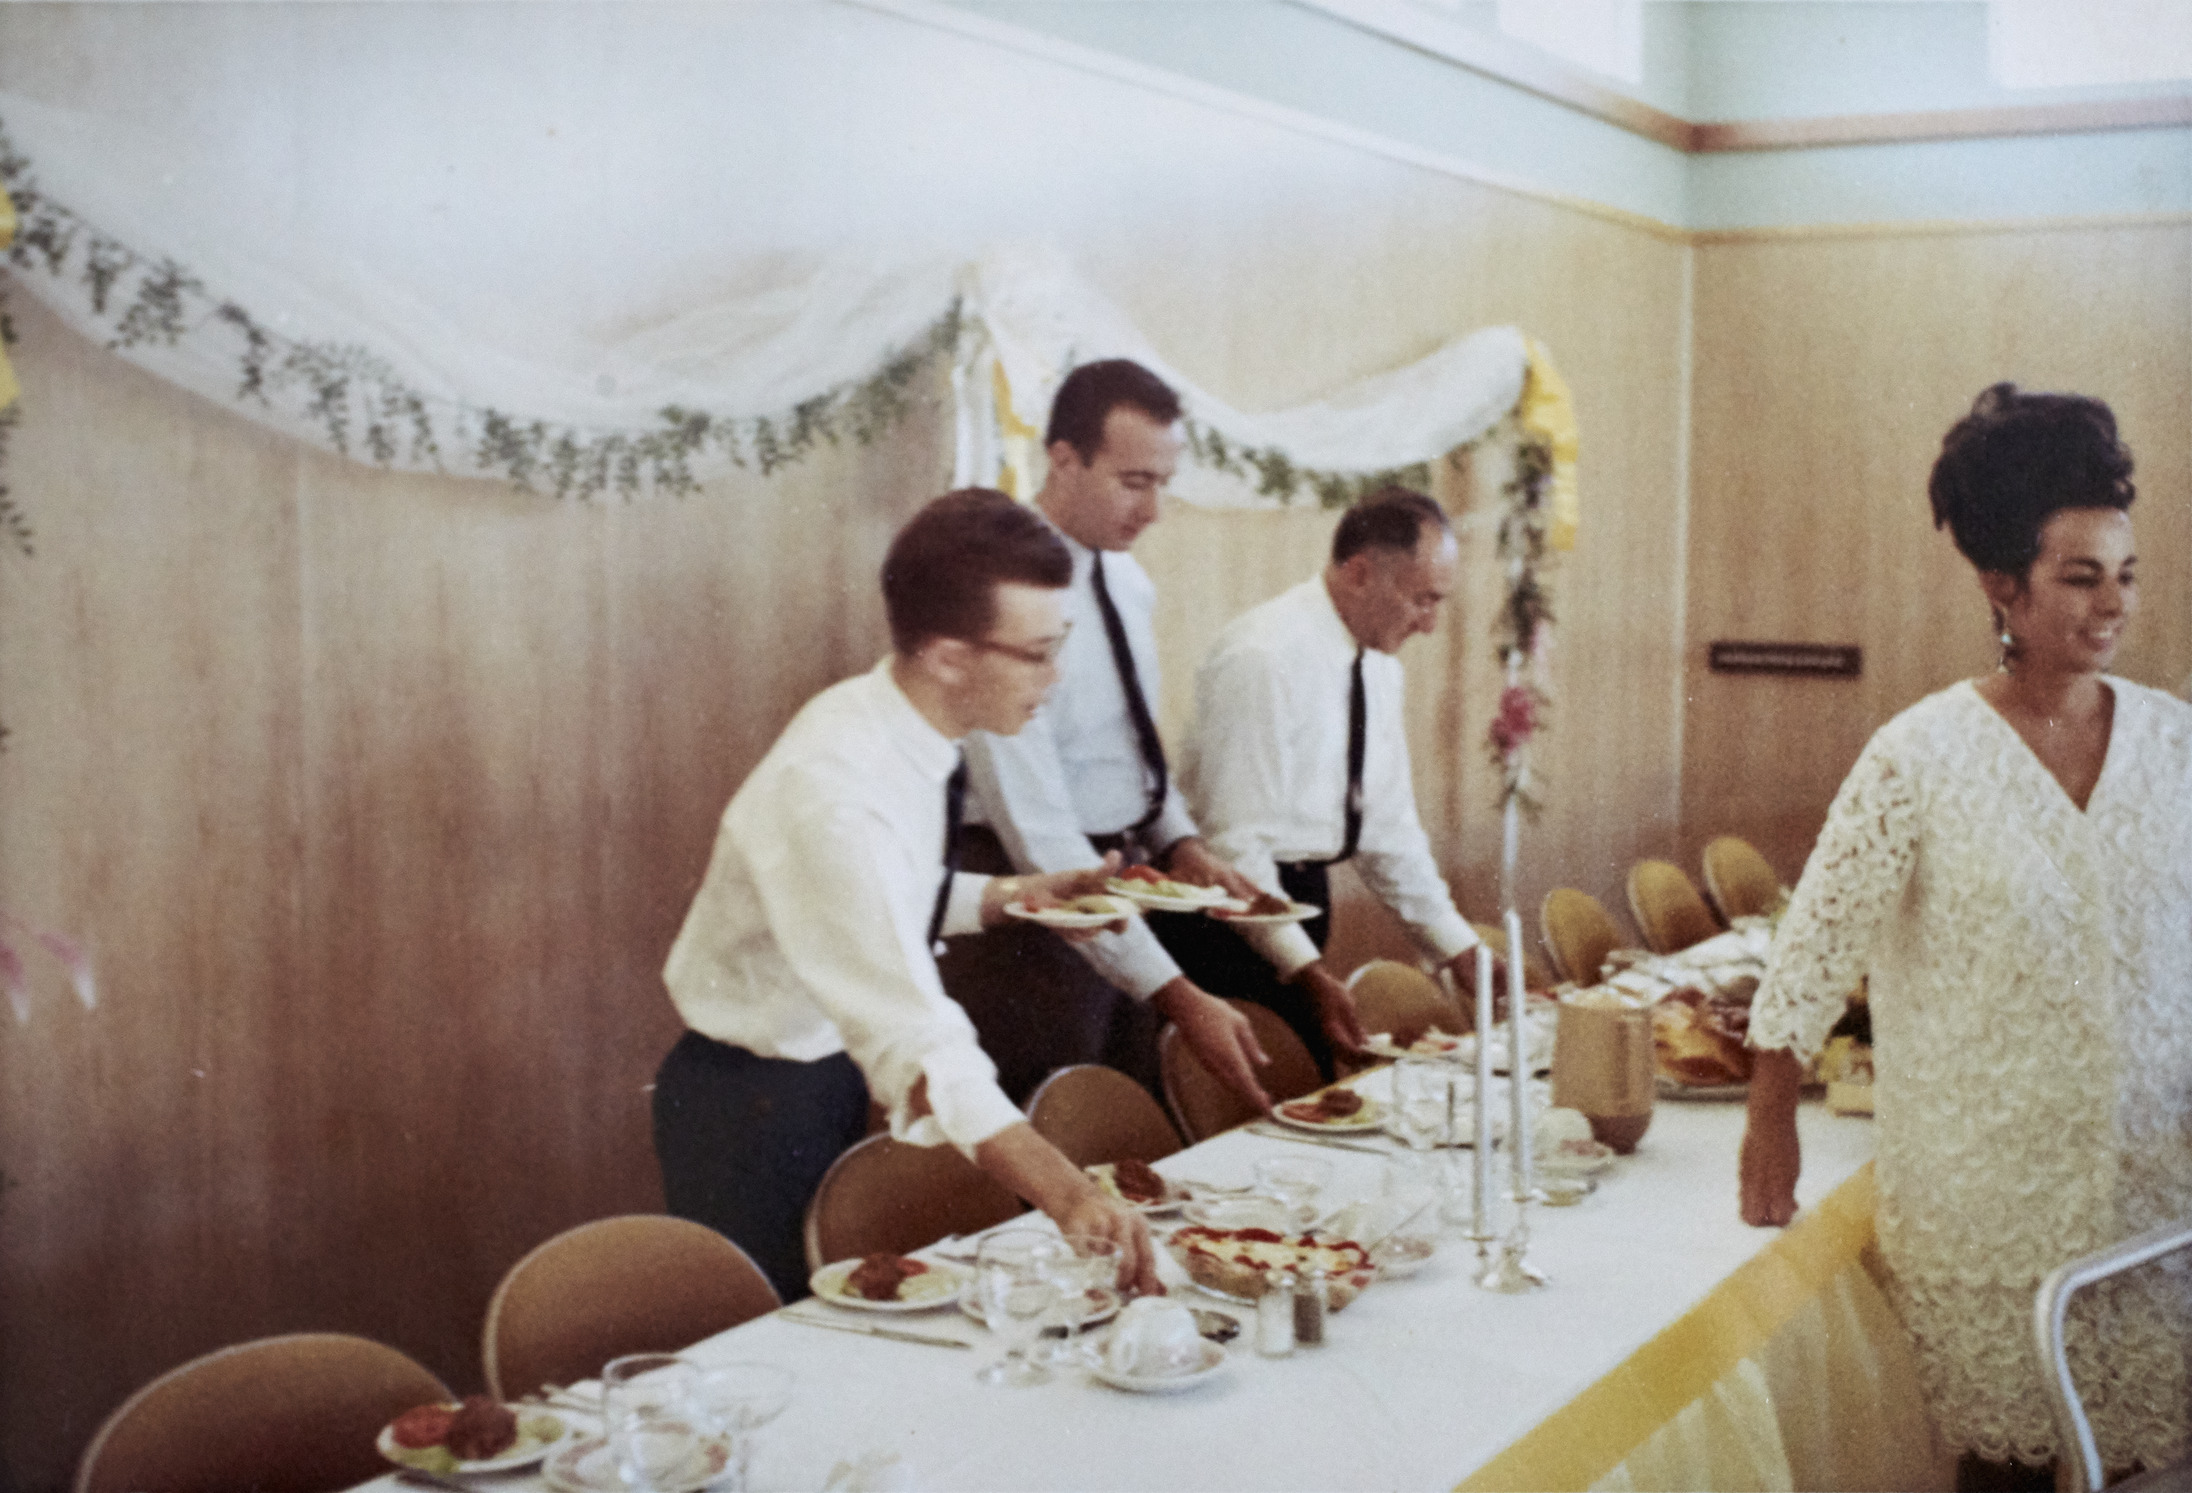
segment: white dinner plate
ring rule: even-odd
[[[1389,1033],[1372,1033],[1367,1036],[1363,1045],[1364,1051],[1374,1056],[1394,1060],[1407,1057],[1453,1060],[1461,1051],[1461,1038],[1449,1033],[1434,1030],[1424,1033],[1425,1038],[1431,1039],[1434,1050],[1418,1050],[1414,1044],[1403,1046],[1397,1043]]]
[[[1146,1217],[1154,1217],[1178,1211],[1191,1197],[1191,1189],[1180,1183],[1164,1179],[1168,1192],[1167,1198],[1153,1202],[1141,1202],[1128,1199],[1118,1190],[1113,1174],[1115,1164],[1106,1162],[1087,1165],[1084,1170],[1097,1181],[1107,1196],[1128,1204]]]
[[[447,1470],[422,1460],[432,1448],[415,1451],[399,1446],[392,1437],[393,1423],[383,1427],[375,1444],[385,1459],[399,1466],[462,1475],[498,1472],[526,1467],[538,1462],[568,1436],[571,1427],[554,1412],[530,1407],[511,1406],[519,1418],[520,1435],[510,1450],[494,1458],[457,1461]]]
[[[1091,1374],[1105,1384],[1129,1392],[1162,1394],[1179,1392],[1200,1384],[1225,1366],[1228,1354],[1222,1345],[1205,1339],[1200,1342],[1202,1358],[1199,1366],[1180,1373],[1157,1375],[1126,1374],[1114,1371],[1101,1356],[1090,1367]]]
[[[1287,910],[1260,914],[1228,911],[1223,906],[1214,906],[1209,913],[1215,920],[1236,926],[1268,926],[1300,923],[1312,920],[1322,914],[1323,908],[1294,901]]]
[[[810,1287],[817,1297],[831,1304],[858,1310],[901,1313],[930,1310],[954,1304],[968,1279],[968,1272],[943,1261],[926,1261],[927,1270],[901,1282],[899,1299],[886,1301],[871,1300],[847,1288],[846,1279],[861,1261],[847,1258],[824,1266],[810,1277]]]
[[[1303,1120],[1286,1113],[1288,1105],[1315,1102],[1306,1098],[1274,1105],[1272,1116],[1278,1122],[1291,1128],[1311,1133],[1338,1134],[1367,1134],[1383,1130],[1385,1110],[1377,1101],[1365,1098],[1361,1109],[1352,1114],[1333,1120]]]
[[[1018,901],[1008,903],[1003,910],[1010,917],[1050,927],[1072,929],[1098,928],[1128,918],[1140,915],[1141,907],[1131,899],[1121,896],[1110,896],[1106,899],[1114,905],[1114,910],[1106,912],[1072,911],[1061,908],[1030,909],[1025,903]]]
[[[1188,887],[1187,892],[1179,895],[1160,894],[1147,890],[1148,884],[1120,878],[1111,878],[1104,887],[1107,893],[1126,898],[1145,908],[1177,912],[1198,912],[1234,902],[1222,887]],[[1189,884],[1173,883],[1181,887]]]
[[[663,1447],[661,1458],[651,1469],[650,1487],[657,1493],[695,1493],[722,1478],[730,1465],[732,1449],[728,1439],[687,1431],[679,1443]],[[545,1482],[559,1493],[629,1493],[630,1487],[622,1478],[606,1440],[591,1436],[568,1444],[549,1457],[542,1469]]]
[[[1663,1099],[1706,1101],[1718,1101],[1748,1099],[1748,1083],[1709,1085],[1687,1085],[1662,1073],[1657,1075],[1656,1095]]]
[[[1088,1294],[1101,1300],[1093,1304],[1091,1314],[1079,1325],[1084,1330],[1112,1320],[1119,1314],[1122,1306],[1119,1294],[1116,1290],[1092,1288]],[[978,1294],[971,1285],[957,1298],[960,1309],[967,1317],[986,1328],[988,1324]]]

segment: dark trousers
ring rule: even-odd
[[[1276,1012],[1302,1039],[1327,1082],[1334,1076],[1334,1054],[1312,1001],[1299,986],[1281,981],[1268,962],[1237,932],[1220,920],[1197,914],[1151,914],[1150,925],[1190,980],[1213,995],[1255,1002]],[[1318,917],[1302,925],[1321,953],[1330,935],[1330,899],[1328,869],[1322,862],[1280,866],[1281,887],[1291,899],[1325,909]]]
[[[653,1099],[654,1140],[669,1213],[709,1226],[738,1244],[753,1258],[786,1302],[809,1295],[803,1238],[804,1212],[829,1166],[867,1132],[869,1095],[865,1080],[850,1056],[840,1053],[811,1063],[767,1058],[687,1030],[658,1070]]]
[[[998,1068],[1000,1086],[1013,1101],[1021,1104],[1050,1071],[1073,1064],[1100,1063],[1127,1073],[1155,1094],[1160,1093],[1155,1053],[1158,1022],[1151,1007],[1124,994],[1097,974],[1084,958],[1053,931],[1015,921],[1006,927],[951,939],[937,965],[946,990],[968,1012],[982,1047]],[[979,825],[962,830],[960,868],[989,875],[1012,875],[1011,863],[993,832]]]

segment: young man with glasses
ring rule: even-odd
[[[669,1212],[710,1225],[748,1250],[787,1301],[806,1294],[803,1213],[828,1166],[866,1132],[871,1096],[887,1113],[892,1134],[919,1145],[951,1144],[1067,1230],[1117,1238],[1135,1281],[1156,1284],[1147,1228],[1034,1131],[1001,1088],[965,1014],[942,990],[933,953],[941,936],[1004,924],[1010,901],[1042,905],[1097,891],[1117,862],[1056,874],[1003,879],[954,872],[947,850],[966,776],[957,742],[974,730],[1009,737],[1034,718],[1057,677],[1056,657],[1068,634],[1061,596],[1072,565],[1062,542],[1038,517],[1003,494],[975,488],[932,502],[895,537],[882,576],[893,650],[873,671],[830,687],[803,707],[728,804],[705,879],[670,954],[663,976],[687,1030],[661,1066],[654,1093],[654,1132]]]

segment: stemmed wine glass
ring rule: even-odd
[[[608,1362],[603,1371],[604,1424],[617,1477],[624,1487],[639,1491],[686,1484],[702,1451],[694,1421],[696,1376],[693,1364],[673,1354],[649,1353],[623,1356]]]
[[[977,1293],[987,1328],[1005,1344],[1006,1353],[975,1376],[981,1383],[1026,1386],[1048,1381],[1049,1370],[1029,1357],[1028,1349],[1061,1294],[1055,1267],[1069,1249],[1058,1236],[1030,1229],[1013,1229],[991,1235],[980,1242],[976,1265]]]
[[[1065,1329],[1066,1340],[1056,1357],[1070,1363],[1087,1361],[1091,1352],[1077,1337],[1090,1318],[1117,1300],[1120,1250],[1117,1240],[1103,1235],[1075,1234],[1064,1237],[1065,1248],[1053,1267],[1061,1291],[1053,1317]]]
[[[1299,1224],[1306,1225],[1316,1217],[1315,1203],[1332,1172],[1331,1163],[1321,1158],[1286,1156],[1261,1159],[1254,1164],[1253,1173],[1257,1190],[1280,1203]]]
[[[1440,1060],[1404,1057],[1394,1064],[1392,1128],[1412,1150],[1424,1151],[1446,1143],[1452,1139],[1451,1117],[1456,1086],[1454,1065]]]
[[[695,1401],[702,1419],[710,1430],[727,1438],[732,1448],[732,1463],[727,1477],[711,1486],[725,1493],[747,1493],[757,1432],[788,1408],[795,1380],[791,1371],[771,1364],[742,1361],[695,1364]]]

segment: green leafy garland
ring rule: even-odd
[[[1550,701],[1535,679],[1550,643],[1554,615],[1543,569],[1548,552],[1549,506],[1554,460],[1550,444],[1525,432],[1512,414],[1483,439],[1510,442],[1515,455],[1512,473],[1502,487],[1503,507],[1497,528],[1496,552],[1505,591],[1493,628],[1495,648],[1506,681],[1487,739],[1492,765],[1502,773],[1501,806],[1513,802],[1534,818],[1542,805],[1531,791],[1529,742],[1544,725]]]
[[[1292,505],[1306,488],[1323,509],[1345,509],[1362,496],[1383,486],[1396,485],[1427,491],[1431,482],[1431,463],[1421,462],[1365,473],[1296,466],[1286,452],[1276,447],[1255,447],[1230,441],[1219,431],[1189,416],[1182,422],[1189,452],[1198,464],[1250,484],[1259,495]]]
[[[82,285],[94,316],[108,331],[107,347],[172,346],[185,337],[223,331],[233,339],[237,398],[311,423],[337,452],[387,468],[403,461],[446,471],[452,452],[473,471],[563,499],[697,491],[692,463],[711,452],[767,476],[843,439],[868,446],[912,410],[923,370],[955,347],[962,317],[957,303],[871,375],[826,390],[772,416],[733,416],[667,405],[652,428],[608,429],[526,418],[489,406],[439,399],[410,386],[384,361],[363,347],[285,337],[236,301],[217,296],[183,265],[141,254],[46,195],[0,124],[0,182],[18,209],[20,226],[7,258],[16,269]],[[28,531],[17,508],[0,506],[0,525],[27,553]]]

